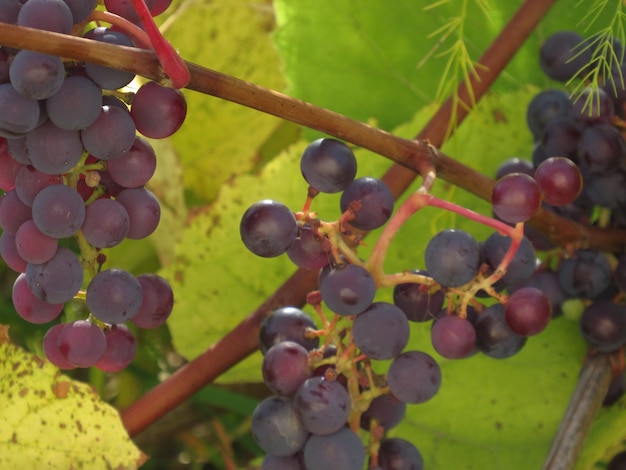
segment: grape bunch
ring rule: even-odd
[[[49,329],[43,340],[43,349],[50,361],[64,369],[95,366],[105,371],[114,372],[126,367],[135,356],[136,340],[128,321],[138,328],[154,328],[163,324],[173,309],[173,292],[166,280],[155,274],[134,275],[121,269],[102,269],[107,257],[102,250],[116,246],[126,239],[144,239],[156,229],[161,213],[158,199],[146,186],[155,171],[157,157],[147,138],[164,138],[174,133],[182,125],[186,112],[186,102],[181,91],[149,81],[134,92],[125,89],[136,77],[131,73],[94,64],[65,61],[60,57],[29,51],[0,48],[0,188],[4,193],[0,201],[0,255],[7,265],[19,274],[13,286],[12,299],[18,314],[28,322],[46,324],[60,318],[66,303],[81,298],[90,313],[87,318],[57,324]],[[125,33],[124,25],[140,20],[128,1],[108,0],[104,2],[109,11],[105,18],[117,26],[101,26],[102,10],[95,10],[96,0],[28,0],[1,3],[0,18],[3,22],[65,34],[81,34],[90,40],[135,47],[134,38]],[[154,15],[168,7],[169,1],[153,0],[148,3]]]
[[[531,101],[527,110],[527,123],[535,144],[532,159],[513,158],[503,163],[497,172],[498,184],[511,177],[534,179],[543,192],[542,207],[584,225],[622,229],[626,227],[626,150],[624,118],[626,114],[626,94],[625,90],[626,66],[623,47],[617,39],[593,37],[587,40],[573,31],[562,31],[549,36],[540,50],[540,65],[549,78],[567,85],[541,91]],[[510,287],[510,292],[525,288],[540,289],[550,300],[554,315],[564,314],[580,323],[580,331],[593,352],[610,353],[621,350],[626,343],[626,306],[623,299],[626,288],[626,252],[608,253],[577,246],[554,253],[554,246],[536,233],[528,231],[535,247],[550,253],[527,281]],[[625,392],[623,374],[619,370],[604,403],[608,405],[613,403]],[[594,81],[589,73],[590,64],[600,61],[606,64],[605,73]],[[602,41],[609,41],[611,48],[601,48]],[[578,86],[569,92],[568,86]]]
[[[385,252],[395,232],[405,219],[389,224],[391,217],[407,217],[417,211],[394,210],[393,194],[383,181],[372,177],[356,178],[357,161],[350,147],[334,138],[321,138],[308,145],[301,156],[301,172],[309,187],[303,210],[295,213],[282,203],[265,199],[250,206],[241,217],[240,230],[242,241],[251,252],[265,258],[285,254],[300,268],[318,271],[318,289],[308,295],[307,301],[320,319],[319,327],[303,309],[287,305],[272,312],[261,325],[259,345],[264,357],[262,368],[264,382],[274,395],[261,402],[252,416],[252,434],[266,454],[262,469],[317,469],[361,470],[367,461],[369,469],[424,468],[419,448],[405,439],[387,438],[385,432],[401,422],[407,406],[423,403],[437,395],[443,375],[435,358],[423,351],[408,348],[411,322],[432,322],[431,341],[436,352],[445,359],[463,359],[479,353],[501,360],[520,352],[529,337],[542,332],[552,317],[552,301],[538,288],[524,285],[509,296],[502,291],[530,280],[535,272],[537,258],[533,244],[523,234],[524,224],[541,205],[543,187],[532,177],[503,179],[494,191],[494,212],[515,227],[488,217],[480,216],[418,190],[406,204],[431,205],[453,210],[496,229],[489,238],[480,243],[469,233],[456,229],[443,229],[426,244],[423,268],[385,275],[382,268]],[[309,209],[318,194],[340,192],[341,217],[335,222],[325,222]],[[366,231],[386,226],[368,260],[363,261],[356,251]],[[393,286],[393,303],[377,300],[378,289]],[[359,430],[369,433],[367,445],[360,441]],[[480,297],[493,297],[498,301],[488,306]],[[384,374],[376,361],[390,361]],[[532,209],[523,201],[529,193],[533,202]]]

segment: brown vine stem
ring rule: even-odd
[[[384,176],[397,197],[419,172],[428,169],[434,163],[439,177],[489,201],[493,184],[492,180],[444,155],[426,142],[402,139],[393,135],[285,95],[193,64],[188,63],[192,78],[187,88],[224,99],[316,129],[378,153],[397,162]],[[316,285],[316,273],[298,270],[269,298],[230,333],[122,412],[122,419],[130,435],[136,435],[256,349],[259,324],[274,307],[284,305],[303,305],[307,293]],[[93,62],[132,72],[159,82],[166,80],[155,53],[149,51],[95,42],[85,39],[0,23],[0,44],[7,47],[34,50],[76,60]],[[484,66],[478,69],[480,79],[473,82],[475,98],[477,102],[519,47],[556,0],[526,0],[479,62]],[[555,243],[579,242],[586,246],[615,250],[625,238],[624,232],[606,231],[586,228],[546,212],[541,212],[534,221]],[[453,102],[449,99],[418,137],[438,146],[443,142],[453,110]],[[467,91],[462,85],[457,92],[460,100],[467,103]],[[458,124],[465,116],[467,111],[460,106],[456,111]]]

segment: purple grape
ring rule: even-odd
[[[537,183],[543,196],[544,201],[555,206],[562,206],[574,202],[582,190],[583,184],[583,180],[582,175],[576,164],[569,159],[564,157],[551,157],[540,164],[537,168],[534,176]]]
[[[518,353],[526,343],[527,338],[521,336],[512,331],[506,322],[504,314],[505,308],[502,304],[494,304],[481,312],[475,325],[477,346],[482,353],[492,358],[501,359],[510,357]]]
[[[533,98],[528,106],[526,118],[528,126],[534,137],[535,141],[539,140],[549,122],[558,117],[564,117],[569,115],[571,111],[571,106],[568,93],[559,89],[551,89],[542,91]],[[500,175],[497,179],[504,175]]]
[[[614,127],[608,124],[597,124],[585,129],[578,144],[578,159],[581,166],[584,170],[594,174],[602,175],[616,170],[624,166],[624,161],[626,158],[626,144],[620,132]]]
[[[137,313],[131,320],[134,324],[140,328],[150,329],[159,327],[163,325],[169,317],[173,309],[174,297],[171,286],[165,279],[158,275],[154,274],[143,274],[136,277],[142,287],[142,300],[141,305]]]
[[[84,66],[85,71],[89,78],[104,89],[111,90],[116,90],[127,85],[134,79],[135,75],[131,73],[117,69],[87,62]],[[85,34],[85,38],[107,43],[132,47],[134,46],[131,40],[125,35],[117,31],[114,31],[109,28],[103,27],[96,27]]]
[[[408,343],[410,332],[408,320],[403,312],[393,304],[385,302],[375,302],[355,318],[352,328],[353,340],[362,353],[373,359],[380,360],[391,359],[401,353]]]
[[[159,202],[155,195],[146,188],[136,188],[132,189],[126,189],[122,191],[117,195],[115,200],[125,208],[129,216],[129,230],[126,237],[130,239],[143,239],[150,235],[157,227],[160,220],[161,210]]]
[[[15,241],[15,237],[5,231],[0,234],[0,255],[7,266],[15,272],[22,273],[26,271],[27,263],[18,253]]]
[[[64,0],[70,9],[72,13],[73,19],[73,24],[77,24],[87,19],[96,7],[97,0]]]
[[[298,343],[308,351],[315,349],[319,346],[319,336],[307,337],[306,334],[308,330],[317,330],[317,327],[309,315],[299,308],[293,307],[282,307],[273,311],[261,324],[259,334],[259,347],[263,355],[274,345],[284,341],[292,341]]]
[[[549,77],[557,81],[566,82],[575,76],[581,69],[585,69],[591,63],[592,53],[590,49],[584,47],[584,38],[576,32],[570,31],[560,31],[548,37],[541,47],[540,52],[540,65],[544,73]]]
[[[622,210],[626,203],[626,170],[621,169],[604,175],[598,175],[587,173],[583,175],[584,186],[583,190],[593,204],[609,208],[616,211]]]
[[[599,252],[591,250],[578,250],[575,254],[573,258],[564,259],[559,266],[557,271],[559,283],[567,295],[571,297],[593,299],[597,297],[605,291],[609,286],[612,280],[610,264],[606,258]]]
[[[252,435],[261,449],[267,453],[276,456],[288,456],[294,454],[302,449],[309,435],[308,431],[304,427],[295,410],[291,400],[283,397],[272,396],[261,401],[254,410],[251,421],[251,429]]]
[[[538,334],[546,328],[552,317],[551,304],[548,298],[539,289],[532,287],[523,287],[514,292],[509,298],[505,308],[505,319],[507,324],[513,332],[521,336],[530,336]]]
[[[105,198],[94,200],[86,209],[85,218],[81,229],[83,234],[88,242],[97,248],[109,248],[117,245],[123,241],[128,233],[130,224],[128,214],[124,206],[117,201]]]
[[[57,250],[58,246],[58,239],[50,237],[42,233],[36,226],[33,220],[28,220],[21,225],[15,236],[15,242],[17,251],[21,258],[30,263],[39,264],[47,262],[53,257]]]
[[[447,229],[436,234],[429,242],[426,248],[424,258],[427,271],[435,281],[445,287],[458,287],[466,284],[475,278],[478,273],[480,259],[478,242],[468,233],[461,230]]]
[[[512,173],[520,173],[527,174],[533,177],[534,173],[534,166],[532,161],[518,158],[519,157],[512,157],[504,162],[498,167],[495,178],[497,180],[506,175]]]
[[[74,253],[65,247],[59,246],[55,254],[48,262],[41,264],[36,264],[28,263],[26,270],[26,276],[29,288],[35,296],[41,300],[54,304],[63,304],[74,298],[82,286],[83,280],[83,269],[79,259]]]
[[[65,76],[65,69],[61,58],[60,57],[27,50],[20,50],[15,56],[11,64],[9,72],[11,83],[17,92],[28,99],[35,100],[43,100],[51,96],[58,91],[62,84]]]
[[[280,456],[266,455],[262,462],[260,470],[306,470],[301,462],[300,454],[294,454],[296,455],[284,456]]]
[[[72,12],[66,3],[62,0],[27,0],[20,10],[18,15],[17,22],[18,26],[22,26],[65,34],[70,34],[72,29],[73,21]]]
[[[86,300],[87,306],[93,315],[101,321],[106,323],[117,324],[130,320],[135,316],[141,306],[142,298],[142,288],[136,277],[123,269],[109,269],[100,272],[91,280],[86,290]]]
[[[84,222],[86,209],[83,201],[80,195],[73,189],[62,184],[47,186],[38,193],[33,202],[32,211],[33,219],[38,229],[43,233],[54,238],[65,238],[70,236],[77,232]]]
[[[409,321],[418,322],[425,322],[433,319],[438,312],[442,309],[445,299],[445,297],[442,290],[438,290],[431,294],[429,288],[416,283],[405,283],[394,286],[393,297],[394,304],[400,308],[404,313]],[[427,271],[413,271],[419,274],[428,275]]]
[[[325,247],[323,240],[307,225],[302,225],[299,228],[297,237],[287,250],[287,254],[290,260],[300,268],[313,270],[322,268],[328,265],[331,257],[329,252]]]
[[[160,139],[165,138],[175,133],[182,125],[186,115],[187,107],[184,95],[179,89],[164,87],[154,82],[146,82],[136,93],[133,99],[130,112],[138,132],[149,138]]]
[[[343,428],[333,434],[321,436],[315,435],[310,436],[304,447],[304,459],[306,470],[353,470],[362,469],[365,463],[366,457],[366,452],[360,437],[348,428]]]
[[[614,377],[610,384],[602,404],[603,407],[610,407],[623,397],[626,390],[626,381],[623,372],[616,377]],[[626,464],[626,460],[624,463]]]
[[[335,193],[345,190],[354,180],[357,169],[357,163],[353,152],[346,144],[335,139],[327,138],[322,138],[314,141],[307,146],[302,155],[300,166],[303,177],[310,186],[324,193]]]
[[[0,117],[0,135],[9,138],[14,138],[25,134],[31,131],[39,124],[40,110],[39,103],[35,100],[27,98],[17,92],[13,86],[9,83],[4,83],[0,85],[0,108],[4,111]]]
[[[62,323],[54,326],[49,329],[44,336],[42,344],[43,351],[50,362],[59,368],[68,370],[76,368],[76,366],[70,362],[65,355],[61,353],[59,338],[63,330],[67,324]]]
[[[26,145],[29,159],[34,167],[40,171],[52,175],[62,174],[71,170],[81,159],[83,152],[83,146],[81,142],[79,131],[74,131],[64,130],[56,126],[52,121],[49,120],[44,123],[29,133],[26,137]]]
[[[334,267],[329,272],[320,283],[320,290],[322,298],[327,307],[336,314],[345,316],[356,315],[362,312],[372,304],[376,293],[376,285],[374,280],[368,271],[361,266],[350,264]]]
[[[518,289],[522,287],[534,287],[542,291],[542,292],[549,300],[551,304],[552,316],[553,317],[559,316],[562,312],[560,307],[567,298],[567,296],[559,284],[556,273],[552,271],[545,271],[535,271],[531,278],[519,284],[513,286],[509,286],[509,293],[512,294]]]
[[[146,184],[154,174],[156,167],[156,155],[152,147],[148,141],[136,135],[134,143],[130,149],[120,157],[112,160],[107,161],[107,170],[113,181],[125,188],[139,188]]]
[[[104,4],[107,10],[108,11],[124,18],[125,18],[133,23],[140,23],[140,19],[135,9],[134,8],[131,0],[104,0]],[[156,0],[146,0],[146,4],[150,10],[154,7]]]
[[[394,359],[391,363],[388,370],[387,379],[390,391],[397,399],[410,404],[417,404],[426,402],[435,396],[438,391],[441,384],[441,371],[439,366],[435,360],[428,354],[420,351],[409,351],[401,354]]]
[[[373,399],[366,411],[361,414],[360,427],[366,431],[370,431],[371,423],[374,419],[377,425],[382,427],[386,431],[398,425],[404,417],[406,409],[406,404],[396,399],[390,395],[384,394]]]
[[[598,352],[612,352],[623,346],[626,342],[626,311],[624,306],[616,304],[610,301],[604,300],[594,302],[585,309],[580,319],[580,327],[583,338]]]
[[[113,325],[109,328],[105,329],[104,333],[106,340],[106,349],[103,355],[94,365],[101,370],[108,372],[117,372],[125,368],[131,363],[135,356],[137,344],[135,336],[129,328],[122,324],[118,325]]]
[[[534,273],[536,265],[536,254],[531,242],[524,236],[513,258],[510,263],[506,273],[501,279],[502,283],[507,286],[528,280]],[[483,244],[481,248],[481,253],[482,257],[492,270],[496,269],[504,258],[511,244],[511,238],[494,231]]]
[[[102,160],[110,160],[121,157],[125,153],[129,151],[135,141],[135,125],[128,111],[116,107],[102,106],[98,117],[88,126],[79,133],[85,150],[95,157]]]
[[[12,299],[16,312],[25,320],[34,324],[44,324],[54,320],[59,317],[63,309],[63,304],[50,304],[39,299],[31,292],[27,282],[25,274],[20,274],[16,279],[13,285],[12,292]]]
[[[410,442],[401,438],[389,438],[381,441],[378,456],[379,464],[383,470],[424,470],[424,464],[422,456],[418,449]]]
[[[619,257],[618,262],[613,275],[615,282],[619,288],[622,292],[626,292],[626,254],[623,254]]]
[[[28,206],[32,206],[35,197],[44,187],[56,184],[61,184],[63,180],[61,175],[50,175],[42,172],[29,165],[27,166],[22,166],[18,172],[15,179],[16,187],[15,187],[17,195],[22,202]]]
[[[473,354],[476,349],[476,333],[473,325],[468,319],[459,317],[452,315],[446,315],[434,321],[431,331],[431,341],[435,350],[443,357],[449,359],[459,359],[467,357]]]
[[[595,88],[589,87],[584,89],[580,95],[571,98],[572,102],[572,113],[574,117],[586,123],[601,123],[610,124],[615,112],[614,103],[610,96],[601,88]]]
[[[104,334],[98,326],[90,321],[83,320],[79,320],[65,325],[58,338],[59,351],[67,360],[71,364],[77,367],[89,367],[95,364],[104,354],[106,350],[106,339]]]
[[[17,175],[24,165],[13,159],[8,150],[8,145],[6,139],[0,137],[0,190],[6,192],[15,188],[15,183]]]
[[[541,139],[540,147],[543,154],[541,161],[537,161],[533,155],[533,161],[536,166],[544,160],[550,157],[557,156],[570,158],[577,163],[578,144],[584,128],[583,124],[569,115],[568,117],[559,117],[549,122],[546,127]]]
[[[626,451],[622,451],[614,455],[611,459],[606,470],[626,470]]]
[[[372,230],[384,225],[391,216],[393,211],[394,201],[393,195],[387,185],[381,180],[370,177],[363,177],[355,180],[345,189],[341,196],[340,203],[341,212],[346,212],[350,207],[354,212],[355,218],[349,223],[360,230]]]
[[[289,396],[294,395],[303,382],[311,376],[311,370],[308,363],[308,351],[296,342],[286,341],[273,345],[265,354],[262,366],[262,372],[264,381],[270,390],[276,394],[282,396]]]
[[[62,129],[75,131],[84,129],[93,123],[99,117],[102,107],[102,89],[91,80],[86,77],[77,75],[66,77],[58,91],[46,100],[46,109],[49,119],[58,127]]]
[[[272,200],[262,200],[249,207],[243,215],[240,225],[240,235],[245,246],[255,255],[263,257],[275,257],[285,253],[296,238],[298,230],[295,217],[289,208],[283,204]]]
[[[327,380],[322,377],[312,377],[303,382],[297,391],[294,398],[294,407],[301,419],[305,429],[313,434],[320,435],[332,434],[345,426],[351,410],[350,396],[344,387],[336,380]]]
[[[491,200],[494,212],[501,220],[513,224],[526,221],[533,217],[540,207],[541,201],[541,193],[535,180],[529,175],[518,173],[514,173],[506,175],[497,181],[493,189]]]
[[[17,191],[14,189],[7,192],[0,197],[0,228],[4,231],[2,232],[14,236],[21,225],[32,218],[32,209],[23,203],[18,196]]]

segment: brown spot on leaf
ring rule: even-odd
[[[66,398],[68,394],[71,383],[66,381],[61,381],[59,382],[53,383],[51,387],[54,394],[57,398]]]
[[[495,427],[497,431],[502,430],[503,426],[503,423],[502,423],[498,421],[497,420],[494,424]]]
[[[22,397],[24,397],[28,392],[29,390],[26,386],[19,391],[19,396]]]

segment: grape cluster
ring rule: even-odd
[[[0,201],[0,254],[8,266],[19,273],[12,290],[13,303],[19,315],[27,321],[38,324],[49,323],[60,316],[66,303],[76,298],[83,299],[90,313],[88,318],[58,324],[50,328],[43,340],[43,348],[48,358],[60,368],[96,366],[110,373],[126,367],[134,357],[136,345],[134,334],[124,323],[129,321],[140,328],[154,328],[164,323],[173,308],[173,293],[166,280],[154,274],[133,275],[121,269],[101,269],[106,258],[102,250],[117,245],[126,239],[143,239],[155,231],[160,219],[160,205],[154,194],[145,186],[156,170],[156,155],[147,138],[163,138],[172,134],[182,125],[186,112],[186,103],[181,91],[150,82],[145,83],[135,92],[121,91],[136,77],[131,73],[94,64],[64,61],[59,57],[26,50],[11,50],[0,48],[0,188],[4,193]],[[65,34],[83,33],[90,40],[134,47],[134,40],[118,27],[93,26],[92,18],[97,0],[28,0],[1,3],[0,21]],[[139,21],[128,1],[110,0],[104,2],[109,11],[131,21]],[[155,15],[167,8],[169,1],[152,0],[149,5]]]
[[[527,123],[535,143],[532,159],[513,158],[502,164],[498,171],[499,184],[512,175],[522,175],[535,180],[543,193],[542,207],[582,224],[621,229],[626,228],[626,143],[624,139],[624,118],[626,114],[626,94],[623,81],[626,76],[626,66],[623,47],[618,40],[612,39],[608,57],[601,59],[598,38],[585,39],[575,32],[563,31],[550,36],[541,48],[540,61],[542,69],[549,78],[561,82],[579,84],[579,91],[569,93],[566,88],[555,88],[542,91],[533,98],[527,109]],[[548,256],[530,279],[510,287],[511,301],[523,289],[540,289],[550,301],[554,316],[563,313],[580,322],[581,334],[594,352],[612,352],[620,350],[626,343],[626,307],[623,300],[626,289],[626,255],[624,251],[608,253],[582,247],[559,251],[559,256]],[[588,66],[601,60],[611,65],[599,82],[589,82]],[[612,404],[624,391],[624,381],[621,372],[615,379],[605,404]],[[556,248],[538,235],[528,232],[538,250],[551,250]],[[586,82],[576,82],[581,76]]]
[[[387,275],[374,262],[362,261],[355,253],[364,232],[386,225],[395,208],[392,193],[383,181],[370,177],[356,178],[356,158],[348,145],[327,137],[310,143],[301,156],[301,172],[309,187],[303,210],[295,213],[283,204],[272,200],[257,201],[244,212],[240,226],[241,239],[250,251],[262,257],[274,257],[285,253],[299,268],[319,270],[317,290],[310,293],[307,300],[320,317],[320,327],[301,309],[289,305],[275,310],[264,322],[260,331],[260,349],[264,355],[262,371],[265,384],[275,395],[261,402],[252,417],[252,434],[267,454],[262,469],[361,469],[367,460],[370,469],[423,468],[422,456],[414,444],[402,439],[385,437],[385,432],[401,422],[408,404],[421,404],[433,398],[440,388],[442,376],[438,362],[424,351],[407,349],[410,333],[409,322],[432,321],[431,342],[440,357],[461,360],[479,352],[494,358],[508,358],[522,349],[528,337],[545,329],[551,317],[552,303],[538,288],[522,287],[509,297],[497,293],[503,289],[528,281],[535,271],[536,255],[531,242],[520,231],[509,230],[516,238],[495,232],[481,244],[463,230],[449,229],[437,233],[426,246],[423,269]],[[340,193],[341,216],[337,222],[322,222],[310,208],[313,199],[321,193]],[[380,286],[393,286],[393,303],[375,300]],[[501,301],[488,307],[476,300],[483,292]],[[514,193],[517,186],[505,184],[500,192],[505,199]],[[357,435],[359,428],[370,433],[368,446],[364,446]],[[380,374],[372,361],[389,361],[386,373]],[[541,201],[541,188],[532,177],[528,178],[537,190]],[[502,200],[501,208],[514,212],[510,203]],[[509,227],[491,218],[496,227]],[[333,313],[329,320],[323,307]]]

